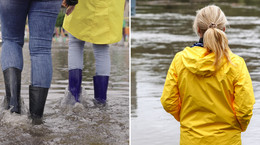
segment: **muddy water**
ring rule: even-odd
[[[194,33],[192,29],[192,25],[196,10],[210,4],[205,0],[203,4],[163,1],[157,1],[141,2],[137,3],[137,13],[135,17],[132,17],[132,58],[131,62],[132,66],[131,75],[131,96],[132,94],[131,103],[131,141],[133,145],[149,144],[158,145],[175,145],[179,144],[179,123],[169,114],[164,111],[160,103],[160,99],[167,71],[172,60],[176,52],[183,50],[186,46],[190,46],[199,39]],[[227,34],[232,51],[245,59],[252,79],[256,101],[254,107],[252,120],[246,132],[242,134],[242,141],[244,145],[258,145],[260,142],[260,79],[260,6],[259,2],[251,3],[245,3],[245,1],[239,1],[243,3],[230,2],[215,3],[220,6],[227,16],[230,25],[227,29]]]
[[[94,57],[91,45],[86,45],[84,56],[84,61],[85,67],[83,71],[83,83],[84,90],[82,94],[82,98],[83,100],[81,104],[69,105],[63,102],[67,93],[66,89],[68,85],[67,52],[67,43],[54,43],[52,51],[53,65],[53,78],[51,88],[47,100],[44,115],[44,119],[45,123],[43,125],[33,126],[28,118],[28,87],[30,83],[30,59],[28,49],[28,44],[26,43],[23,49],[24,51],[24,69],[22,75],[22,87],[21,94],[24,104],[23,108],[24,112],[22,115],[11,114],[7,111],[0,109],[0,144],[28,144],[26,145],[44,144],[116,144],[120,145],[129,143],[129,71],[129,53],[128,49],[120,45],[113,45],[110,47],[112,68],[111,73],[110,82],[108,90],[108,102],[106,107],[99,107],[94,105],[92,101],[94,92],[93,89],[92,76],[95,75]],[[1,72],[0,79],[0,92],[1,100],[4,95],[4,85],[3,76]]]

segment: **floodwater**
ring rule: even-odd
[[[131,71],[131,141],[132,145],[152,144],[153,145],[175,145],[179,144],[179,123],[169,114],[164,111],[160,102],[162,92],[167,71],[174,56],[177,52],[183,50],[186,46],[190,46],[199,39],[192,30],[192,25],[196,10],[209,4],[207,0],[203,0],[204,3],[189,3],[165,1],[145,1],[137,3],[137,7],[136,16],[132,17],[132,28]],[[256,104],[254,105],[253,116],[246,132],[242,133],[242,141],[243,145],[259,145],[260,141],[260,51],[260,3],[255,1],[255,3],[246,3],[243,0],[238,3],[229,1],[224,3],[215,3],[220,6],[226,15],[230,25],[226,30],[229,41],[229,45],[234,53],[244,58],[246,62],[253,82]]]
[[[10,114],[7,110],[0,109],[0,144],[8,145],[15,144],[22,144],[33,145],[48,144],[52,145],[61,144],[91,144],[95,145],[102,144],[113,144],[118,145],[129,144],[129,49],[119,44],[110,45],[111,59],[112,66],[111,69],[110,83],[108,89],[108,101],[106,107],[95,106],[92,101],[94,92],[93,89],[92,76],[95,75],[95,62],[92,48],[90,44],[87,43],[84,54],[84,61],[85,67],[83,71],[83,80],[82,85],[85,91],[82,92],[82,98],[83,100],[81,104],[78,103],[73,106],[64,103],[67,93],[66,89],[68,85],[67,52],[68,53],[67,43],[54,42],[52,50],[53,66],[53,78],[51,88],[49,91],[44,113],[44,124],[33,126],[28,118],[28,107],[29,101],[28,90],[30,82],[30,58],[28,48],[28,43],[26,43],[23,49],[24,55],[24,69],[22,75],[22,88],[21,93],[24,103],[23,109],[24,113],[22,115]],[[0,78],[0,95],[2,99],[5,94],[3,76],[1,73]]]

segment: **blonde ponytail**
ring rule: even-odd
[[[232,63],[229,54],[230,49],[228,45],[228,40],[224,31],[227,23],[227,20],[225,15],[220,8],[214,5],[210,5],[210,6],[205,7],[197,12],[196,19],[195,17],[193,28],[194,30],[198,35],[200,34],[203,35],[204,47],[211,51],[215,53],[215,60],[214,64],[218,69],[218,66],[223,57],[227,59],[229,61],[228,62]],[[198,34],[198,30],[199,30],[199,34]]]

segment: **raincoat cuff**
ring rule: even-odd
[[[66,4],[69,6],[76,6],[74,5],[78,4],[78,0],[66,0]]]

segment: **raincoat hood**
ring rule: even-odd
[[[215,54],[213,53],[207,52],[209,51],[205,48],[199,46],[196,46],[192,47],[186,47],[182,53],[182,60],[185,67],[191,72],[195,74],[208,77],[214,75],[215,71],[216,73],[216,68],[214,64],[215,58]],[[225,59],[222,59],[224,60],[220,62],[219,67],[223,66],[224,63],[225,65]]]

